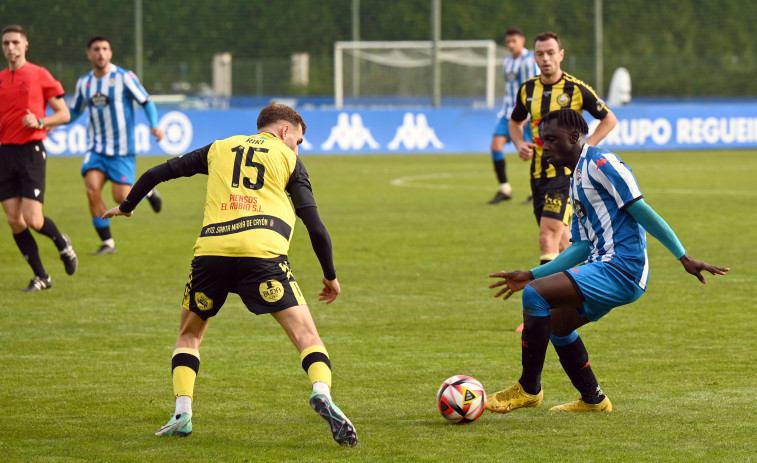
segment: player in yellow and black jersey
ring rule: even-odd
[[[509,125],[511,137],[522,160],[531,161],[531,182],[534,212],[540,228],[539,238],[542,264],[554,259],[569,243],[568,223],[572,212],[568,203],[571,170],[563,167],[557,169],[543,155],[542,142],[539,136],[539,125],[544,116],[551,111],[569,107],[580,112],[586,110],[601,121],[591,136],[587,137],[587,144],[596,145],[616,126],[616,118],[590,86],[561,70],[561,62],[565,55],[558,36],[552,32],[544,32],[535,37],[534,55],[541,72],[540,76],[528,80],[520,87]],[[529,127],[533,136],[533,143],[524,140],[524,130],[521,124],[530,116]]]
[[[331,367],[330,360],[290,266],[287,255],[296,217],[300,217],[308,230],[311,241],[324,273],[319,300],[332,303],[341,291],[333,263],[331,239],[319,215],[307,172],[298,155],[298,145],[302,142],[306,126],[300,115],[288,106],[272,104],[262,110],[257,120],[258,134],[235,136],[221,140],[152,168],[142,175],[121,205],[108,211],[102,218],[131,214],[142,198],[161,181],[201,174],[208,176],[203,225],[194,248],[194,256],[183,299],[180,330],[172,359],[173,378],[176,407],[174,417],[155,433],[160,436],[187,436],[192,433],[191,408],[194,385],[200,362],[199,347],[210,319],[221,309],[229,293],[237,293],[250,311],[256,314],[271,313],[284,329],[300,353],[300,361],[312,384],[311,407],[328,422],[333,438],[341,445],[357,445],[356,429],[331,399]]]

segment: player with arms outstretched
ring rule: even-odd
[[[642,295],[647,287],[649,275],[645,231],[660,241],[682,264],[685,270],[706,284],[702,271],[722,276],[730,269],[714,266],[690,257],[670,227],[644,200],[637,182],[628,166],[612,152],[586,144],[588,126],[582,116],[574,109],[563,109],[546,114],[541,125],[544,155],[557,169],[566,168],[573,171],[570,183],[570,199],[573,206],[572,244],[555,259],[530,271],[500,272],[488,276],[503,279],[488,287],[506,286],[494,295],[506,298],[523,289],[522,376],[511,388],[487,396],[487,408],[493,412],[506,413],[518,408],[539,406],[543,397],[541,377],[547,346],[552,341],[564,370],[581,396],[578,400],[550,408],[554,411],[612,411],[612,404],[602,391],[589,364],[588,353],[576,329],[590,322],[596,322],[614,308],[634,301]]]
[[[194,255],[182,305],[180,329],[172,360],[174,390],[176,399],[175,414],[168,423],[155,433],[160,436],[186,436],[192,433],[192,399],[195,379],[200,365],[199,347],[210,319],[221,309],[229,293],[238,293],[250,312],[257,314],[270,313],[281,325],[300,354],[301,365],[308,375],[313,387],[310,403],[313,409],[328,422],[333,437],[340,445],[353,446],[357,444],[356,429],[330,398],[331,366],[328,354],[320,338],[303,295],[293,275],[287,256],[296,216],[300,217],[307,228],[315,252],[324,271],[323,286],[319,300],[332,303],[341,292],[333,264],[331,239],[318,213],[307,172],[298,155],[298,145],[302,142],[306,127],[300,115],[288,106],[272,104],[261,110],[257,123],[259,134],[247,136],[235,136],[221,140],[152,168],[140,177],[123,203],[107,212],[104,216],[130,215],[143,196],[159,182],[199,174],[208,175],[206,200],[202,230],[194,248]]]

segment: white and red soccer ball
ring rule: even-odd
[[[472,422],[479,418],[485,409],[486,401],[486,394],[484,389],[480,382],[471,376],[461,375],[456,375],[449,378],[443,382],[437,394],[437,401],[438,407],[443,417],[452,422]]]

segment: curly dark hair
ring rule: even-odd
[[[545,124],[554,120],[557,121],[558,127],[571,131],[574,130],[585,136],[589,130],[587,122],[580,113],[573,109],[568,108],[561,109],[549,112],[540,122],[540,129]]]

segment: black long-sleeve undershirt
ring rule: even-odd
[[[127,213],[132,212],[143,198],[156,186],[162,182],[181,177],[189,177],[199,173],[208,175],[207,154],[211,145],[209,145],[177,158],[173,158],[146,171],[133,186],[129,194],[119,207],[121,211]],[[337,278],[333,262],[333,256],[332,243],[328,232],[319,215],[308,181],[306,186],[297,185],[295,181],[290,181],[287,190],[292,198],[297,216],[301,219],[308,231],[312,246],[321,266],[326,279],[331,280]],[[294,177],[307,179],[307,173],[299,160]]]

